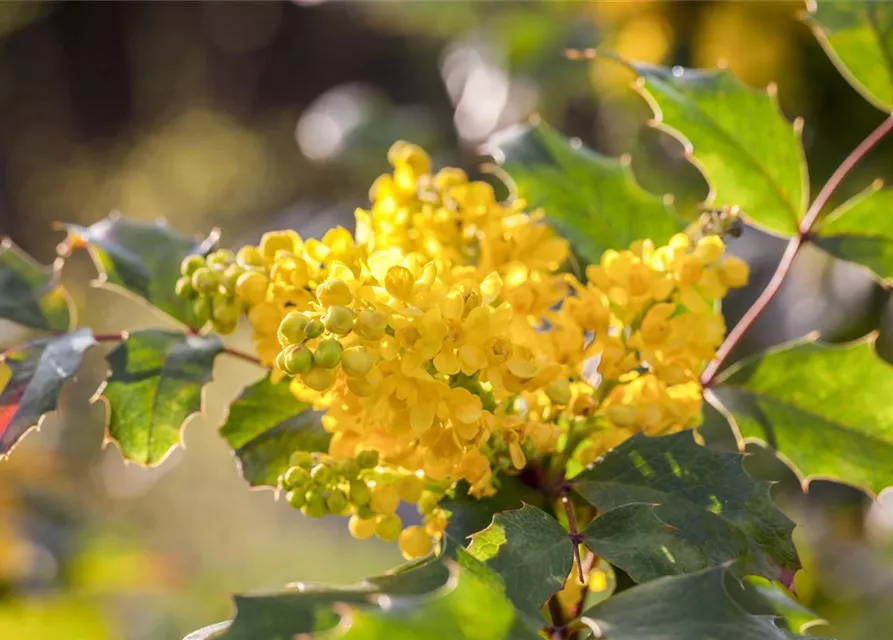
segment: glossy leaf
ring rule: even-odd
[[[238,458],[243,476],[252,486],[276,486],[280,475],[287,469],[290,456],[294,451],[328,451],[330,436],[322,426],[319,413],[311,410],[307,404],[297,400],[290,390],[288,380],[275,383],[268,376],[243,389],[239,397],[230,405],[225,421],[219,430]]]
[[[704,173],[712,189],[710,204],[718,207],[739,206],[750,220],[767,230],[784,235],[793,235],[806,209],[808,198],[808,175],[799,133],[784,117],[780,111],[773,91],[758,91],[745,86],[727,70],[698,70],[630,63],[640,78],[640,86],[654,109],[656,121],[674,131],[690,143],[692,156]]]
[[[769,483],[757,480],[743,471],[741,454],[718,451],[698,445],[689,431],[659,437],[633,436],[571,481],[575,490],[603,513],[631,503],[655,504],[654,512],[659,519],[677,530],[676,535],[702,554],[703,566],[712,566],[738,559],[744,572],[776,578],[782,568],[795,569],[800,566],[791,537],[794,525],[772,502],[769,493]],[[697,568],[697,560],[693,554],[687,553],[670,563],[673,573]],[[638,524],[634,519],[627,522],[630,526]],[[652,572],[659,565],[652,563]]]
[[[708,564],[704,553],[693,544],[677,534],[677,529],[661,520],[656,514],[654,504],[632,503],[612,509],[598,516],[583,532],[586,545],[598,556],[625,570],[635,582],[645,582],[662,576],[693,572],[706,568]]]
[[[661,578],[625,591],[587,610],[581,619],[594,631],[594,637],[616,640],[685,640],[706,639],[763,640],[787,640],[804,638],[780,627],[773,616],[750,614],[739,605],[735,596],[740,589],[735,582],[735,576],[725,567],[713,567],[696,573]]]
[[[76,247],[86,245],[103,282],[123,289],[135,294],[175,319],[193,328],[198,328],[198,322],[192,308],[192,303],[177,296],[175,290],[176,281],[180,275],[180,263],[185,256],[196,253],[207,254],[217,245],[217,231],[201,242],[179,235],[163,222],[151,224],[131,221],[114,214],[88,227],[66,225],[69,235],[69,244]]]
[[[70,301],[67,294],[58,282],[56,269],[52,267],[45,267],[37,263],[5,237],[0,242],[0,319],[6,319],[25,326],[42,330],[63,331],[69,329],[72,324],[72,317]]]
[[[842,74],[870,103],[888,113],[893,107],[893,5],[887,2],[846,0],[846,1],[825,0],[817,1],[808,2],[811,24],[818,40]]]
[[[566,530],[551,516],[536,507],[525,505],[522,509],[497,513],[489,527],[473,535],[468,553],[499,575],[506,585],[506,595],[518,608],[536,616],[546,600],[562,588],[573,564],[573,546]]]
[[[818,474],[831,476],[866,485],[876,491],[893,484],[893,405],[888,401],[893,395],[893,369],[877,356],[872,341],[864,340],[843,346],[833,346],[807,342],[795,343],[749,359],[729,369],[720,377],[712,390],[720,402],[732,415],[741,437],[763,440],[786,456],[806,475]]]
[[[0,457],[6,456],[12,448],[32,426],[38,424],[42,416],[58,409],[59,397],[65,382],[75,375],[88,348],[96,343],[90,329],[80,329],[60,336],[36,340],[27,343],[23,346],[6,352],[0,364],[0,368],[8,367],[7,377],[0,375],[0,379],[8,377],[5,385],[0,385]]]
[[[102,393],[108,404],[108,437],[117,443],[125,458],[146,466],[158,465],[180,441],[181,428],[187,418],[201,409],[202,388],[211,378],[214,359],[224,348],[218,336],[206,337],[187,335],[180,332],[159,330],[145,330],[132,333],[107,356],[110,367],[110,376]]]
[[[488,527],[497,513],[522,508],[526,503],[539,508],[544,505],[543,494],[520,481],[516,476],[499,477],[495,495],[479,499],[469,496],[467,485],[461,482],[455,492],[456,497],[446,499],[439,504],[450,514],[446,533],[451,539],[464,547],[468,544],[472,535]]]
[[[681,223],[660,197],[645,192],[635,181],[627,161],[608,157],[577,145],[544,124],[533,126],[516,127],[499,135],[490,142],[490,150],[517,188],[517,194],[526,200],[531,208],[543,208],[548,218],[571,243],[577,253],[588,262],[598,262],[605,249],[624,249],[635,240],[650,238],[659,244],[681,229]]]
[[[860,264],[871,270],[878,278],[889,281],[893,279],[893,190],[881,189],[880,184],[876,184],[847,201],[829,215],[820,225],[814,233],[813,241],[824,250],[838,258]]]

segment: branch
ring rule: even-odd
[[[259,366],[263,366],[258,358],[249,354],[229,347],[224,347],[224,353],[228,355]]]
[[[825,184],[799,223],[797,234],[789,242],[775,272],[764,290],[728,335],[717,351],[716,355],[703,371],[700,378],[703,387],[711,386],[724,363],[730,354],[750,329],[778,292],[790,270],[800,249],[810,238],[810,233],[822,210],[848,173],[866,156],[869,151],[893,129],[893,114],[891,114],[856,147],[839,166]]]
[[[569,487],[563,486],[560,491],[561,501],[563,505],[568,519],[569,533],[569,537],[573,545],[573,552],[575,563],[578,569],[578,574],[580,582],[585,586],[586,583],[579,548],[582,541],[582,536],[577,529],[573,505],[569,498]]]

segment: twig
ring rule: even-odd
[[[825,184],[800,222],[797,233],[789,242],[775,272],[764,290],[753,304],[730,332],[718,350],[715,357],[704,370],[700,379],[703,387],[708,387],[713,383],[723,364],[731,353],[778,292],[793,264],[796,256],[803,244],[809,241],[811,230],[821,212],[845,177],[886,134],[893,130],[893,114],[891,114],[856,147],[839,166]]]
[[[224,347],[224,353],[228,355],[259,366],[263,366],[258,358],[249,354],[240,351],[229,347]]]
[[[579,580],[585,587],[585,578],[579,548],[582,541],[582,537],[576,526],[576,518],[574,512],[574,508],[569,498],[569,487],[565,486],[560,491],[561,501],[563,505],[568,519],[569,537],[573,545],[573,552],[575,563],[578,569]]]

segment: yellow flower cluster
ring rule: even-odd
[[[499,203],[491,186],[451,167],[432,174],[429,157],[417,146],[399,142],[388,153],[394,171],[377,179],[370,191],[371,209],[356,211],[356,233],[335,227],[320,240],[304,239],[290,230],[265,234],[258,246],[243,247],[238,253],[186,259],[179,289],[222,331],[233,329],[232,309],[247,314],[260,358],[280,375],[290,376],[293,393],[324,411],[323,425],[333,435],[327,459],[309,463],[302,457],[281,479],[289,502],[310,515],[351,514],[350,532],[359,537],[398,538],[404,555],[412,558],[429,551],[431,538],[442,534],[447,515],[436,503],[463,483],[473,497],[491,495],[498,473],[515,473],[542,456],[585,463],[634,432],[661,433],[698,424],[702,404],[697,375],[722,339],[725,328],[714,301],[747,281],[747,263],[726,256],[719,236],[707,236],[693,245],[685,235],[677,235],[663,248],[643,240],[627,251],[609,251],[586,271],[586,284],[559,270],[568,258],[567,241],[553,235],[538,213],[526,213],[524,202]],[[394,513],[399,502],[418,502],[425,526],[404,529]],[[372,451],[377,458],[373,467],[361,471],[353,461],[367,460]],[[418,492],[399,492],[405,482],[421,487]],[[368,490],[388,497],[369,502]]]

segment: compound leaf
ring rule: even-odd
[[[287,469],[290,456],[294,451],[328,451],[330,436],[322,426],[319,413],[311,410],[309,405],[296,399],[289,389],[288,381],[272,382],[270,375],[245,388],[240,395],[230,406],[220,432],[231,447],[239,461],[243,477],[253,486],[276,486],[280,475]]]
[[[180,441],[181,426],[189,416],[200,411],[203,386],[211,380],[214,359],[224,348],[218,336],[194,336],[175,331],[157,330],[144,330],[132,333],[106,357],[110,366],[110,377],[102,392],[108,404],[109,423],[107,436],[117,443],[125,458],[146,466],[158,465]]]
[[[566,530],[551,516],[536,507],[526,505],[520,509],[497,513],[489,527],[474,534],[467,551],[470,555],[484,563],[502,578],[506,586],[506,595],[517,608],[536,616],[546,600],[562,588],[573,564],[573,547]]]
[[[21,347],[5,352],[0,361],[0,368],[7,368],[7,376],[0,375],[0,379],[6,378],[6,383],[0,390],[0,457],[5,456],[30,428],[38,423],[44,414],[57,410],[59,399],[64,383],[75,375],[87,349],[96,343],[90,329],[80,329],[60,336],[31,341]]]
[[[490,142],[492,152],[516,185],[518,195],[526,200],[531,207],[543,208],[549,220],[566,236],[578,254],[589,263],[597,263],[605,249],[626,249],[632,241],[649,238],[660,244],[681,229],[681,224],[662,199],[646,192],[635,181],[627,161],[604,156],[575,144],[544,124],[520,126],[502,133]]]
[[[893,484],[893,409],[888,400],[893,394],[893,369],[877,356],[872,339],[844,345],[825,345],[812,342],[798,342],[748,359],[729,369],[720,377],[712,391],[724,407],[731,413],[741,437],[763,440],[786,456],[806,475],[820,474],[864,484],[876,491]]]
[[[170,316],[196,330],[199,324],[190,302],[177,296],[175,290],[176,282],[180,275],[180,262],[189,254],[208,254],[217,244],[217,231],[201,242],[179,235],[162,221],[152,224],[130,221],[115,214],[88,227],[66,225],[71,247],[86,246],[100,274],[101,281],[135,294]]]
[[[737,559],[744,572],[777,578],[783,568],[794,570],[800,565],[791,537],[794,525],[771,501],[768,483],[749,476],[742,467],[742,454],[714,450],[698,445],[689,431],[659,437],[633,436],[570,481],[576,491],[603,513],[633,503],[653,504],[656,517],[676,530],[676,536],[703,553],[703,566],[712,566]],[[697,567],[698,561],[692,553],[685,553],[672,564],[673,573]]]
[[[31,328],[53,331],[64,331],[72,326],[72,317],[70,301],[63,287],[58,283],[57,270],[53,267],[45,267],[37,263],[15,245],[6,237],[0,240],[0,317]]]

